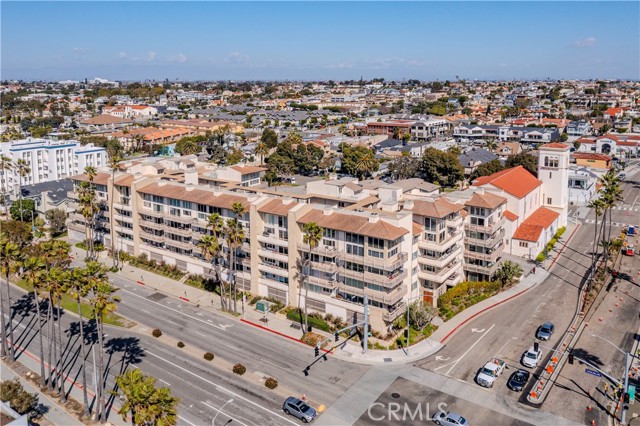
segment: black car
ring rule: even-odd
[[[511,374],[509,379],[507,385],[511,390],[518,391],[522,391],[528,380],[529,380],[530,374],[527,370],[520,369]]]

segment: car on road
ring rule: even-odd
[[[314,420],[317,415],[317,411],[313,408],[309,406],[306,402],[298,398],[294,397],[288,397],[283,404],[283,410],[285,414],[294,416],[302,420],[303,423],[308,423]]]
[[[478,372],[476,376],[476,382],[481,386],[489,388],[493,387],[493,385],[498,376],[505,370],[506,364],[504,361],[497,358],[493,358],[493,359],[485,364]]]
[[[465,418],[458,414],[453,412],[449,412],[439,411],[433,416],[432,420],[436,425],[449,426],[469,426],[469,422]]]
[[[523,353],[522,360],[522,364],[527,367],[533,368],[536,367],[541,359],[542,355],[540,348],[535,348],[537,347],[533,346]]]
[[[554,326],[552,323],[548,322],[549,323],[545,323],[538,328],[536,334],[536,339],[548,341],[551,337],[554,331]]]
[[[529,379],[530,375],[529,371],[522,369],[520,369],[511,374],[507,384],[508,388],[514,391],[522,391]]]

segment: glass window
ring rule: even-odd
[[[346,244],[346,250],[348,254],[350,254],[358,256],[364,256],[364,247],[359,246],[351,244]]]
[[[368,255],[375,258],[383,258],[384,256],[382,251],[372,250],[368,250]]]

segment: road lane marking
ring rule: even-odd
[[[511,341],[511,340],[516,339],[518,338],[514,337],[512,339],[508,340],[505,343],[497,352],[497,353],[493,356],[497,358],[498,356]]]
[[[298,424],[279,414],[247,398],[242,396],[237,393],[232,391],[205,378],[183,367],[163,358],[162,357],[146,349],[146,353],[157,358],[162,360],[167,363],[209,384],[213,386],[218,390],[225,392],[231,395],[235,398],[237,398],[247,402],[273,415],[274,415],[288,423],[293,424],[297,426]]]
[[[200,426],[198,425],[197,425],[191,422],[183,417],[178,415],[177,417],[181,420],[193,426]]]
[[[229,414],[224,412],[217,408],[203,401],[202,403],[207,406],[227,417],[228,417],[234,421],[244,426],[248,426],[248,425],[240,421]]]
[[[456,360],[454,364],[449,368],[445,374],[447,376],[448,376],[452,369],[455,368],[458,363],[479,343],[482,338],[486,336],[495,326],[495,324],[493,324],[490,328],[479,337],[476,342],[475,342],[465,351],[461,357]]]
[[[163,308],[168,309],[175,312],[179,314],[200,322],[205,324],[210,325],[224,331],[227,330],[207,321],[203,321],[202,319],[190,315],[173,308],[167,306],[157,302],[131,292],[123,289],[122,291],[129,293],[137,297],[144,299],[148,302],[153,303],[162,307]]]

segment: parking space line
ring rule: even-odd
[[[462,355],[460,358],[459,357],[444,375],[448,376],[452,369],[456,367],[456,366],[482,339],[484,337],[495,327],[495,324],[494,324],[481,335]]]

